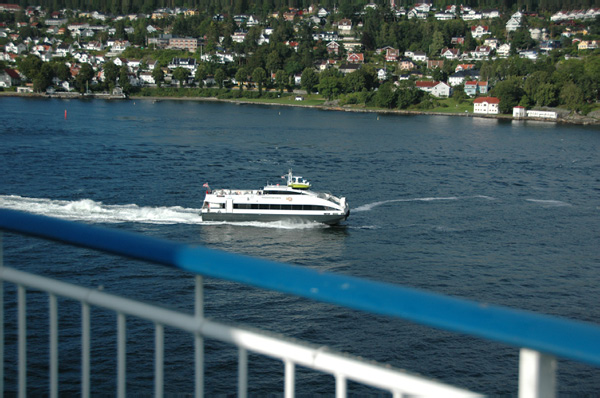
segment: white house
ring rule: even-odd
[[[458,59],[458,58],[460,54],[460,50],[455,48],[444,48],[441,52],[441,57],[451,60],[452,59]]]
[[[452,88],[444,82],[432,81],[415,81],[415,87],[432,95],[439,98],[444,97],[449,97],[452,93]]]
[[[476,26],[472,26],[471,29],[471,34],[473,38],[480,38],[487,34],[489,34],[489,27],[487,26],[482,25],[478,25]]]
[[[526,117],[526,109],[522,106],[517,106],[513,107],[513,117],[516,118],[521,118]]]
[[[140,81],[144,84],[155,84],[155,80],[153,77],[151,72],[141,72],[139,76]]]
[[[449,98],[452,93],[452,88],[447,84],[443,82],[439,82],[438,84],[434,86],[431,92],[432,95],[439,98]]]
[[[474,100],[474,113],[479,114],[499,114],[499,105],[500,99],[493,97],[479,97]]]
[[[344,18],[345,19],[340,20],[338,24],[338,30],[340,34],[344,34],[346,35],[351,34],[352,28],[352,21]]]
[[[509,56],[510,54],[511,49],[511,45],[510,43],[506,43],[501,45],[496,49],[496,51],[497,55],[502,58],[505,58]]]
[[[506,26],[506,30],[510,32],[511,31],[516,31],[521,25],[520,19],[517,19],[513,17],[511,17],[511,19],[507,22]]]

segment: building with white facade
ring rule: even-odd
[[[493,97],[482,97],[474,99],[474,114],[499,114],[499,105],[500,99]]]

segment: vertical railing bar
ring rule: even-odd
[[[541,352],[526,348],[521,348],[519,360],[519,385],[518,398],[556,398],[556,374],[557,362],[555,357]]]
[[[195,398],[203,398],[204,394],[204,338],[198,331],[195,336]],[[203,277],[200,275],[195,275],[195,315],[199,323],[201,322],[204,316],[204,302],[203,281]]]
[[[18,369],[18,394],[19,398],[26,398],[27,382],[27,354],[26,350],[27,344],[26,337],[27,333],[26,328],[26,293],[24,285],[18,285],[18,327],[19,331],[18,342],[18,356],[19,360]]]
[[[82,302],[82,376],[82,391],[81,393],[83,398],[89,398],[90,394],[90,308],[89,304]]]
[[[336,381],[336,398],[346,398],[347,394],[347,381],[345,375],[341,374],[337,374],[335,375]]]
[[[117,341],[117,396],[120,398],[125,398],[126,394],[126,319],[124,313],[117,313],[117,329],[118,334]]]
[[[238,398],[247,398],[248,378],[248,354],[246,348],[239,347],[238,350]]]
[[[50,348],[50,398],[58,398],[58,355],[59,357],[58,348],[58,318],[57,299],[55,295],[49,292],[49,303],[50,341],[49,340]]]
[[[154,394],[156,398],[162,398],[164,390],[164,326],[160,324],[155,324],[155,394]]]
[[[284,390],[284,398],[293,398],[295,395],[295,365],[293,361],[286,359],[285,362]]]
[[[0,394],[3,398],[4,388],[4,280],[0,278]],[[0,232],[0,269],[4,266],[3,261],[3,235],[1,230]]]

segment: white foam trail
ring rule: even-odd
[[[199,224],[203,222],[200,213],[200,209],[183,208],[178,206],[172,207],[141,207],[135,204],[119,205],[108,205],[89,199],[84,199],[76,201],[55,200],[42,198],[30,198],[18,196],[6,196],[0,195],[0,207],[69,220],[104,223],[114,223],[133,222],[153,224]]]
[[[119,205],[106,205],[100,202],[89,199],[74,201],[56,200],[41,198],[32,198],[17,196],[6,196],[0,195],[0,208],[5,208],[74,221],[80,221],[96,223],[118,223],[131,222],[151,224],[177,224],[232,225],[265,228],[288,229],[301,229],[328,228],[328,225],[318,223],[289,220],[266,222],[203,222],[200,209],[177,207],[141,207],[135,204]]]
[[[572,205],[566,202],[561,201],[557,200],[552,200],[532,199],[525,199],[526,201],[543,205],[546,207],[568,207],[572,206]]]
[[[426,198],[422,198],[400,199],[395,199],[383,201],[375,202],[363,205],[351,210],[353,212],[360,212],[369,211],[378,206],[389,203],[400,202],[406,202],[423,201],[427,202],[432,201],[455,200],[459,197],[428,197]]]

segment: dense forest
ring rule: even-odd
[[[389,0],[321,0],[317,2],[310,0],[36,0],[21,0],[17,3],[24,8],[30,5],[39,5],[49,10],[58,10],[63,8],[96,11],[113,14],[148,13],[160,8],[184,7],[210,13],[239,14],[251,14],[259,16],[263,16],[274,10],[286,10],[290,8],[306,9],[311,5],[316,4],[327,9],[337,8],[348,11],[359,10],[368,3],[373,3],[380,6],[389,5]],[[530,12],[547,13],[561,10],[584,9],[600,7],[600,0],[462,0],[458,2],[450,0],[435,0],[432,5],[439,9],[451,4],[464,5],[479,9],[494,8],[504,12],[519,10]],[[419,2],[408,0],[395,0],[396,5],[408,8]]]

